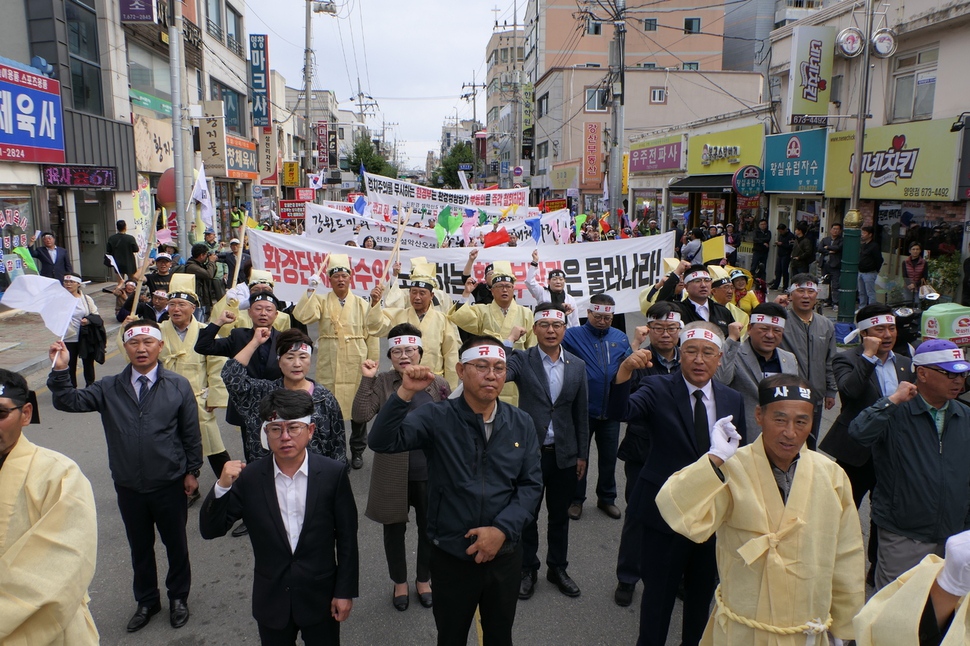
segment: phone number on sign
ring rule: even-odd
[[[22,159],[26,158],[26,151],[16,148],[4,147],[0,149],[0,158],[5,159]]]
[[[903,197],[937,197],[948,198],[950,193],[949,188],[906,187],[903,191]]]

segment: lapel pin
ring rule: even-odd
[[[519,443],[517,442],[515,442],[514,445],[517,449],[519,447]]]

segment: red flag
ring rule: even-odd
[[[603,233],[608,233],[611,229],[611,228],[605,219],[600,219],[599,222],[602,234]]]
[[[625,229],[621,229],[619,236],[620,239],[626,239],[630,237],[627,233],[626,235]]]
[[[539,202],[538,207],[540,211],[544,213],[546,212],[545,203],[544,199]]]
[[[508,243],[511,238],[506,228],[504,227],[496,231],[487,233],[484,238],[484,247],[489,248],[487,247],[499,246]]]

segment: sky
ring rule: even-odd
[[[453,125],[457,109],[460,119],[472,119],[472,103],[459,97],[470,90],[462,88],[463,83],[484,83],[486,72],[485,51],[497,14],[499,23],[513,23],[513,0],[336,0],[337,16],[323,13],[312,15],[312,47],[316,56],[313,88],[334,91],[342,109],[358,110],[354,98],[359,78],[361,92],[374,98],[380,107],[366,121],[372,132],[379,132],[383,122],[399,124],[388,130],[388,139],[396,137],[408,159],[403,168],[424,168],[428,150],[439,150],[442,125],[449,119]],[[245,1],[244,27],[249,34],[268,33],[271,67],[282,73],[289,87],[302,87],[305,13],[304,0],[236,0],[233,4]],[[479,122],[485,122],[485,91],[479,90],[477,105]],[[522,20],[526,0],[518,0],[518,20]]]

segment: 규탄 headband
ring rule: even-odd
[[[462,364],[481,358],[491,358],[506,361],[506,354],[504,348],[491,344],[487,344],[472,347],[463,352],[460,359]]]
[[[535,321],[543,320],[547,319],[564,322],[565,320],[565,314],[563,311],[556,309],[546,309],[535,314]]]
[[[680,340],[682,345],[687,341],[696,339],[708,341],[716,345],[720,349],[722,346],[722,341],[718,336],[709,330],[701,328],[693,328],[684,332],[683,332]]]
[[[613,314],[615,308],[613,306],[605,304],[597,304],[591,304],[589,308],[588,307],[588,312],[603,314]]]
[[[162,335],[159,329],[151,326],[135,326],[124,332],[123,337],[123,342],[126,343],[136,336],[145,335],[152,337],[162,342]]]
[[[804,289],[808,289],[816,292],[818,291],[818,287],[816,283],[812,281],[808,281],[803,283],[795,284],[791,284],[788,289],[788,293],[791,294],[796,290],[801,288]]]
[[[421,337],[410,335],[400,336],[392,337],[388,339],[389,348],[408,346],[423,347]]]
[[[709,273],[705,271],[696,271],[686,275],[684,279],[684,283],[686,284],[695,280],[702,279],[709,279],[711,278]]]
[[[865,330],[880,325],[895,325],[895,315],[881,315],[860,320],[856,325],[856,329],[849,333],[844,340],[845,343],[850,343],[860,336],[860,333]]]
[[[781,317],[767,315],[765,314],[755,314],[751,314],[749,324],[754,324],[759,323],[784,328],[786,323],[785,319]]]

